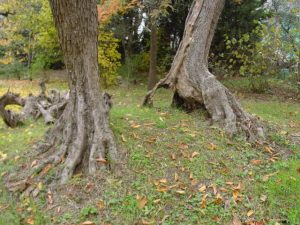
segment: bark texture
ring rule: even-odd
[[[66,183],[72,176],[77,171],[93,175],[99,170],[106,169],[113,169],[117,162],[118,156],[117,148],[112,131],[109,124],[109,112],[111,105],[111,100],[109,94],[101,94],[98,67],[97,43],[98,39],[97,0],[50,0],[50,3],[60,42],[63,52],[68,75],[68,82],[70,91],[68,104],[60,117],[55,123],[54,127],[47,132],[44,144],[40,146],[41,153],[37,161],[36,165],[32,166],[35,176],[29,176],[24,182],[27,184],[40,179],[44,174],[45,168],[54,167],[61,164],[58,168],[61,183]],[[28,195],[34,190],[31,185],[27,185],[25,189]],[[11,184],[11,189],[15,189],[16,184]]]
[[[150,48],[150,65],[149,69],[148,86],[148,90],[151,90],[155,85],[157,81],[157,50],[158,46],[157,45],[157,26],[155,22],[152,22],[151,25],[151,29]]]
[[[166,77],[158,82],[152,90],[148,92],[144,100],[144,105],[152,105],[154,95],[157,89],[163,87],[172,89],[174,93],[173,102],[173,106],[182,107],[188,110],[193,110],[204,106],[212,118],[212,121],[225,126],[226,131],[231,135],[236,133],[240,130],[244,131],[249,139],[254,141],[263,137],[263,129],[258,120],[247,113],[243,110],[239,103],[230,91],[220,83],[208,69],[208,58],[211,44],[218,21],[224,6],[225,0],[194,0],[185,24],[185,30],[183,38],[175,57],[171,68]]]

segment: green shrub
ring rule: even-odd
[[[119,40],[115,38],[112,32],[105,31],[103,27],[100,27],[99,43],[98,52],[99,61],[100,75],[102,82],[102,84],[106,87],[116,84],[117,82],[118,73],[117,72],[120,65],[121,54],[118,51],[118,46]]]

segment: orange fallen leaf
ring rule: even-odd
[[[107,160],[99,158],[100,159],[96,159],[96,162],[103,163],[103,164],[107,164]]]
[[[145,225],[150,225],[155,223],[155,221],[147,221],[143,219],[142,220],[142,224]]]
[[[95,223],[91,221],[86,221],[82,223],[80,224],[82,225],[95,225]]]
[[[136,198],[138,202],[138,207],[139,209],[143,209],[147,203],[148,201],[146,197],[142,196],[139,196],[139,194]]]
[[[48,165],[44,167],[40,174],[42,175],[40,176],[43,176],[47,174],[52,167],[52,164],[48,164]]]
[[[159,180],[160,183],[165,183],[163,184],[167,183],[167,179],[164,178]]]
[[[171,158],[172,160],[176,160],[176,154],[172,153],[174,154],[171,154]]]
[[[260,165],[262,162],[262,160],[253,160],[250,162],[254,165]]]
[[[270,147],[269,146],[265,146],[265,148],[264,148],[266,152],[267,152],[271,154],[273,154],[274,150]]]
[[[201,201],[200,206],[202,209],[205,209],[207,204],[207,196],[209,195],[206,195],[208,194],[204,195]]]
[[[30,225],[34,225],[35,223],[34,219],[32,218],[28,218],[26,221],[26,223]]]
[[[195,158],[197,156],[201,154],[198,152],[193,152],[191,156],[191,158]]]
[[[238,198],[240,194],[238,190],[234,190],[233,193],[233,197],[235,201],[239,199]]]

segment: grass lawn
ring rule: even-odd
[[[113,96],[114,105],[111,114],[111,123],[126,165],[116,174],[100,174],[95,177],[86,177],[81,174],[76,175],[66,186],[48,186],[40,183],[41,191],[37,198],[19,197],[7,191],[4,181],[7,173],[14,171],[28,161],[34,161],[32,154],[32,146],[41,139],[47,128],[42,121],[30,121],[22,127],[14,129],[8,128],[0,121],[0,225],[26,224],[92,224],[134,224],[161,224],[165,225],[178,224],[238,224],[283,224],[300,225],[300,145],[296,135],[300,129],[300,105],[272,100],[257,100],[243,97],[241,101],[246,109],[268,123],[269,135],[273,143],[262,146],[250,145],[239,135],[230,140],[221,129],[208,125],[205,112],[200,111],[189,114],[169,106],[171,97],[168,91],[160,90],[156,96],[153,109],[140,107],[145,91],[145,86],[133,86],[128,89],[122,88],[108,90]],[[11,90],[26,95],[31,92],[38,92],[38,84],[22,81],[0,81],[0,96],[11,86]],[[57,82],[49,86],[61,89],[67,87]],[[50,178],[56,174],[51,169],[46,176]],[[50,195],[53,202],[49,201]]]

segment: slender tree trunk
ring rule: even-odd
[[[255,140],[263,136],[263,129],[256,119],[244,111],[231,92],[218,81],[215,77],[208,69],[208,57],[212,41],[217,24],[219,18],[224,6],[225,0],[194,0],[188,16],[186,22],[184,35],[170,70],[166,77],[156,84],[156,86],[145,96],[144,105],[152,105],[155,92],[159,87],[170,88],[174,91],[173,104],[175,106],[185,108],[189,110],[193,110],[204,106],[209,113],[213,121],[225,126],[226,131],[231,135],[237,133],[239,129],[245,131],[248,139]]]
[[[58,31],[60,43],[63,51],[68,77],[68,82],[70,90],[70,95],[68,104],[62,115],[57,121],[54,126],[46,135],[46,144],[42,146],[40,150],[43,154],[39,157],[37,165],[33,169],[35,174],[41,172],[47,165],[53,167],[62,164],[59,168],[60,179],[61,183],[66,183],[77,170],[94,175],[98,169],[110,169],[117,163],[118,153],[113,134],[109,126],[108,115],[111,104],[109,95],[100,93],[100,86],[98,70],[97,44],[98,38],[97,0],[50,0],[51,7],[55,23]],[[34,181],[30,181],[29,183],[37,182],[39,175],[34,177]],[[29,187],[25,190],[30,193],[33,189]]]
[[[157,81],[157,25],[154,23],[152,23],[151,28],[150,48],[150,65],[149,69],[148,86],[148,90],[151,90],[155,85]]]

